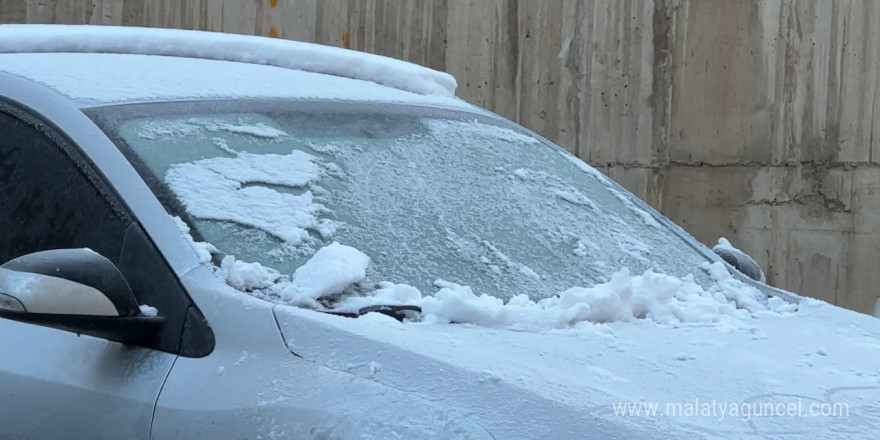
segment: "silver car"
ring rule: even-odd
[[[880,324],[875,319],[772,288],[743,276],[671,222],[590,167],[532,132],[454,97],[455,80],[445,74],[387,58],[295,42],[188,31],[104,27],[0,25],[0,335],[0,438],[26,439],[332,439],[833,438],[874,438],[880,423]],[[776,412],[756,414],[761,405]]]

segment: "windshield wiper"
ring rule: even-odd
[[[412,321],[416,321],[420,320],[420,316],[422,311],[420,307],[412,305],[375,305],[361,308],[356,312],[351,312],[328,310],[319,310],[323,313],[352,318],[357,318],[369,313],[380,313],[393,318],[401,322],[405,320]]]

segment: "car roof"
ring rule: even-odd
[[[279,98],[395,102],[453,107],[470,106],[455,97],[456,81],[450,75],[410,63],[381,56],[307,43],[258,37],[197,31],[107,26],[28,25],[0,25],[0,70],[48,86],[83,106],[90,106],[134,102],[196,99]]]

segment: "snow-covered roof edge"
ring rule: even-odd
[[[116,26],[10,24],[0,26],[0,53],[45,53],[56,52],[79,53],[116,53],[173,56],[260,64],[363,80],[423,95],[440,95],[454,97],[457,83],[451,75],[397,59],[340,48],[280,39],[203,31]]]

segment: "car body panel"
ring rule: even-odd
[[[0,413],[0,438],[19,439],[80,439],[82,433],[89,433],[88,438],[111,440],[120,438],[133,439],[145,439],[149,437],[154,406],[167,375],[178,356],[162,352],[113,342],[54,329],[0,319],[0,350],[3,366],[0,370],[0,401],[4,402],[4,408]]]
[[[481,440],[493,438],[481,427],[470,421],[454,407],[436,404],[349,373],[333,370],[311,359],[293,355],[285,345],[275,321],[270,303],[239,294],[216,277],[208,267],[199,267],[181,278],[191,294],[202,299],[201,308],[215,330],[217,344],[214,351],[204,359],[180,358],[171,373],[157,404],[152,438],[196,438],[217,439],[250,438],[312,438],[317,439],[396,438],[456,438]]]
[[[291,350],[304,358],[325,366],[397,389],[467,414],[497,438],[549,439],[602,438],[636,439],[669,438],[670,431],[653,432],[630,423],[622,424],[593,414],[591,402],[608,396],[598,392],[583,396],[587,389],[569,391],[575,397],[590,397],[576,402],[548,395],[540,389],[546,387],[555,391],[567,385],[554,380],[554,368],[545,372],[531,368],[531,358],[539,354],[519,351],[525,357],[508,363],[505,348],[496,346],[490,351],[484,350],[496,342],[490,338],[473,345],[467,343],[472,337],[484,337],[482,330],[470,326],[409,328],[411,324],[402,324],[384,315],[372,314],[357,319],[318,315],[287,306],[276,306],[276,316]],[[381,329],[410,342],[421,339],[417,349],[393,337],[360,334],[352,328]],[[500,369],[510,372],[511,376],[503,377],[495,374]],[[541,382],[532,388],[523,385],[532,381]],[[492,330],[487,333],[507,333]],[[505,357],[503,362],[496,354]]]
[[[466,411],[498,438],[766,438],[785,433],[797,438],[872,438],[880,419],[875,407],[880,395],[880,358],[864,354],[880,349],[880,327],[875,318],[808,299],[798,313],[785,316],[767,314],[743,326],[690,325],[664,326],[648,321],[583,326],[576,329],[536,333],[462,325],[400,323],[384,315],[372,314],[356,319],[319,314],[287,306],[276,306],[275,312],[290,349],[302,357],[332,368],[348,372]],[[627,403],[692,404],[704,404],[799,403],[805,413],[809,404],[847,404],[846,417],[724,417],[717,410],[709,415],[651,417],[616,414],[614,405]],[[521,419],[505,419],[506,414],[529,414]]]

